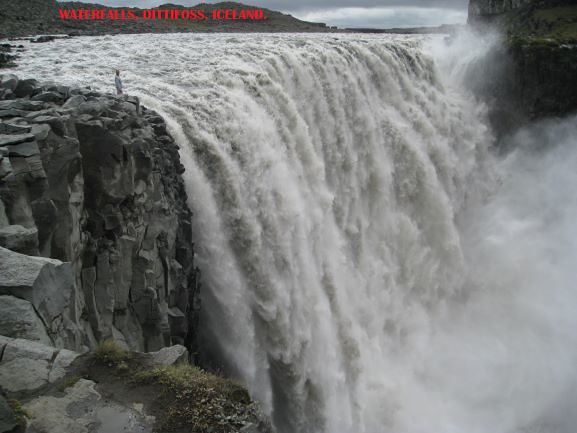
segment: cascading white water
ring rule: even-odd
[[[539,158],[522,149],[504,162],[494,160],[488,149],[493,140],[482,109],[427,56],[423,38],[344,35],[142,35],[75,39],[32,48],[16,71],[20,74],[112,89],[111,67],[123,69],[126,89],[164,116],[181,148],[203,282],[205,344],[224,366],[243,380],[272,416],[279,433],[573,433],[574,367],[577,356],[577,296],[571,284],[575,276],[574,218],[577,203],[558,190],[560,184],[577,184],[569,164],[577,155],[570,145],[577,135],[571,124],[547,126],[546,141],[559,148]],[[496,190],[495,172],[504,167],[502,188]],[[529,130],[516,138],[522,143],[539,134]]]

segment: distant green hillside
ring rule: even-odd
[[[266,21],[226,21],[158,20],[118,21],[108,20],[103,21],[83,20],[75,20],[63,21],[59,19],[58,9],[114,9],[101,4],[77,2],[63,2],[59,3],[54,0],[0,0],[0,37],[27,36],[42,34],[61,34],[92,35],[126,33],[161,33],[184,32],[322,32],[334,30],[321,23],[306,22],[276,11],[265,9]],[[209,11],[213,9],[254,9],[254,6],[249,6],[234,2],[223,2],[215,4],[200,4],[192,7]],[[164,4],[158,8],[167,9],[181,8],[184,6],[172,4]],[[140,15],[138,8],[116,8],[130,10]]]
[[[547,8],[530,8],[523,10],[516,14],[511,14],[505,18],[504,23],[509,34],[520,38],[543,42],[562,43],[573,43],[577,42],[577,4],[572,6],[562,6]]]

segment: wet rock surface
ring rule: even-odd
[[[562,117],[577,112],[577,24],[577,6],[573,0],[524,0],[508,1],[470,0],[469,21],[474,29],[482,33],[499,31],[503,39],[484,57],[477,60],[471,68],[469,80],[476,94],[488,103],[493,126],[498,136],[504,136],[534,120],[553,117]]]
[[[209,431],[216,433],[252,432],[270,433],[268,422],[262,417],[257,407],[250,399],[246,390],[236,383],[200,370],[188,364],[188,351],[182,346],[168,347],[154,353],[129,352],[121,348],[117,342],[108,341],[102,344],[93,352],[83,354],[22,339],[15,339],[0,336],[0,433],[94,433],[171,431],[178,433],[203,433]]]
[[[78,351],[95,347],[98,341],[114,338],[127,348],[143,351],[156,351],[173,344],[182,344],[194,353],[198,285],[191,239],[190,214],[181,174],[184,170],[179,160],[178,147],[166,131],[166,126],[156,113],[141,107],[137,98],[105,95],[88,89],[73,89],[53,83],[43,83],[6,74],[0,78],[0,124],[0,248],[0,294],[28,301],[33,307],[54,346]]]
[[[58,433],[93,433],[130,432],[149,433],[153,431],[154,417],[143,414],[140,406],[132,407],[123,405],[105,398],[95,389],[96,383],[90,380],[80,379],[76,384],[65,390],[63,396],[43,396],[35,399],[23,406],[30,419],[27,432]]]

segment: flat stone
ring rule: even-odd
[[[28,113],[25,112],[25,111],[13,109],[9,109],[5,110],[0,110],[0,118],[21,117]]]
[[[33,432],[52,433],[102,433],[125,432],[151,433],[153,429],[155,418],[144,413],[140,407],[129,407],[108,399],[104,399],[96,389],[96,385],[92,380],[80,379],[74,386],[67,388],[64,396],[45,396],[39,397],[25,404],[23,408],[30,417],[27,431]]]
[[[30,157],[36,155],[41,155],[36,141],[32,141],[30,142],[23,142],[18,144],[5,146],[7,147],[9,154],[9,156],[26,157]]]
[[[184,346],[178,345],[163,348],[156,352],[151,352],[147,354],[150,358],[150,360],[153,364],[161,366],[168,366],[178,364],[183,364],[188,363],[189,355],[188,350]]]
[[[86,102],[86,97],[85,97],[81,95],[75,95],[71,97],[63,104],[63,108],[73,108],[77,107],[83,103]]]
[[[9,134],[11,135],[4,134],[0,134],[0,147],[4,146],[20,144],[26,142],[33,142],[35,139],[35,135],[28,133],[23,134]]]
[[[48,380],[51,384],[65,377],[68,368],[72,363],[80,354],[69,350],[64,349],[60,349],[57,354],[57,355],[52,364],[51,370],[48,376]]]
[[[0,101],[0,110],[7,110],[11,109],[27,111],[38,111],[44,109],[44,103],[40,101],[23,99],[15,100]]]
[[[16,339],[0,336],[0,348],[3,347],[3,355],[0,365],[0,390],[27,395],[33,395],[41,388],[49,383],[53,383],[63,378],[69,366],[80,354],[63,349],[59,349],[39,343],[22,339]]]
[[[30,130],[31,133],[35,136],[37,140],[42,141],[46,140],[51,130],[51,129],[50,125],[46,124],[34,124]]]
[[[31,132],[31,127],[26,125],[20,125],[9,123],[0,123],[0,134],[23,134]]]
[[[19,339],[9,339],[4,348],[4,353],[0,367],[0,389],[13,393],[33,392],[44,386],[48,383],[48,376],[50,369],[50,362],[56,350],[52,347],[27,340]]]
[[[0,246],[22,254],[33,255],[38,255],[38,232],[37,228],[26,228],[20,225],[8,225],[8,226],[0,228]]]
[[[34,101],[51,102],[61,102],[63,99],[63,97],[60,93],[56,92],[52,92],[51,91],[47,92],[41,93],[32,97],[33,102]]]

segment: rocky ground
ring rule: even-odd
[[[187,348],[177,345],[151,353],[127,352],[111,340],[103,342],[94,352],[82,354],[21,339],[13,339],[0,336],[0,433],[106,433],[121,432],[232,433],[236,432],[255,433],[269,433],[270,427],[244,388],[232,381],[205,372],[189,364]]]

